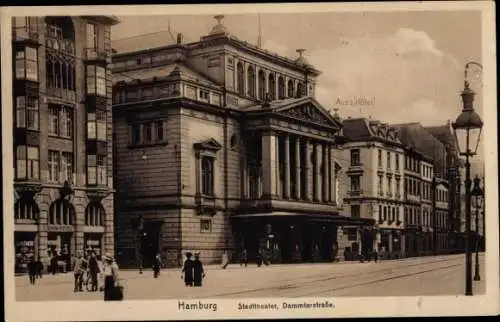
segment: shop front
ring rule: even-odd
[[[15,273],[26,273],[27,271],[28,264],[31,259],[36,259],[36,254],[37,246],[36,239],[37,235],[36,232],[14,232],[15,258]]]
[[[102,246],[103,244],[102,240],[103,238],[103,234],[101,233],[86,233],[84,234],[85,256],[89,256],[93,253],[95,253],[97,257],[99,257],[103,255],[103,250]]]
[[[66,229],[60,229],[60,231],[55,232],[49,230],[47,243],[48,255],[50,259],[50,264],[49,271],[66,272],[71,269],[71,264],[73,240],[73,227],[64,228]]]

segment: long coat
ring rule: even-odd
[[[182,271],[184,275],[184,281],[186,285],[187,286],[191,286],[193,282],[193,261],[189,259],[187,259],[186,261],[185,259],[184,265]]]
[[[193,263],[194,279],[193,278],[194,286],[202,286],[202,280],[204,276],[204,271],[202,262],[199,259],[195,259]]]

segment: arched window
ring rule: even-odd
[[[287,91],[288,89],[288,95],[287,95],[289,98],[293,98],[294,96],[294,84],[292,80],[289,80],[288,82],[288,86]]]
[[[105,210],[101,203],[96,202],[92,202],[86,207],[85,214],[85,226],[104,226]]]
[[[202,158],[201,168],[202,180],[202,194],[206,196],[213,196],[214,180],[214,176],[213,169],[214,159],[211,157],[206,156]]]
[[[275,79],[274,74],[269,74],[269,93],[272,100],[275,100],[276,98],[276,83]]]
[[[237,66],[237,91],[240,95],[244,95],[244,72],[243,65],[242,63],[238,63]]]
[[[38,219],[39,209],[35,201],[31,198],[25,197],[20,198],[15,204],[15,212],[14,210],[16,220],[36,220]]]
[[[285,97],[285,82],[284,78],[280,76],[278,80],[278,99],[284,99]]]
[[[73,207],[67,200],[63,199],[58,199],[52,203],[49,209],[49,224],[54,225],[73,225],[75,212]]]
[[[248,95],[252,97],[255,97],[256,93],[255,70],[251,67],[253,66],[249,66],[247,73],[248,75]]]
[[[299,98],[303,96],[304,95],[304,91],[303,87],[304,87],[302,83],[298,83],[297,86],[297,92],[296,97]]]
[[[265,74],[263,70],[259,70],[258,77],[259,97],[262,101],[265,97],[266,91],[265,85],[266,81],[265,78]]]

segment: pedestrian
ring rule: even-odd
[[[196,253],[195,255],[195,259],[193,263],[193,285],[196,287],[201,287],[202,285],[202,281],[205,276],[203,265],[199,258],[200,254],[201,253]]]
[[[221,265],[222,269],[226,269],[229,263],[228,254],[227,250],[228,249],[224,250],[222,254]]]
[[[55,275],[57,273],[58,267],[57,258],[55,252],[53,252],[50,261],[50,266],[52,274],[53,275]]]
[[[339,242],[335,241],[334,242],[332,245],[332,253],[333,261],[335,262],[337,261],[338,251],[338,243]]]
[[[261,267],[261,266],[263,262],[263,258],[262,251],[259,249],[257,253],[256,258],[257,266],[260,267]]]
[[[160,254],[158,253],[155,258],[153,266],[154,274],[154,278],[157,278],[159,276],[162,264],[162,262]]]
[[[44,268],[43,264],[40,259],[39,257],[35,263],[36,271],[36,273],[37,277],[41,279],[43,274],[43,270]]]
[[[73,265],[74,269],[74,292],[79,292],[83,291],[83,277],[86,267],[85,259],[84,258],[82,254],[79,254],[75,260]]]
[[[89,259],[88,266],[91,279],[91,291],[94,292],[98,290],[98,275],[100,271],[99,266],[96,255],[93,251]]]
[[[240,259],[240,266],[242,267],[244,263],[245,267],[247,267],[247,252],[246,248],[243,248]]]
[[[104,259],[103,271],[104,279],[104,301],[118,301],[123,299],[123,288],[120,284],[119,279],[119,268],[114,258],[109,255],[105,255],[103,259]]]
[[[27,265],[30,284],[35,285],[36,278],[37,272],[35,260],[32,256],[29,260],[28,265]]]
[[[191,252],[187,252],[186,255],[186,259],[183,266],[182,273],[181,277],[184,279],[185,285],[186,286],[193,286],[193,261],[191,260],[192,256]]]

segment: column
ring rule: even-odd
[[[322,145],[316,142],[315,147],[315,156],[314,154],[315,161],[315,165],[314,174],[316,178],[315,200],[320,201],[321,201],[322,195],[322,184],[321,169],[321,165]]]
[[[265,98],[267,93],[269,93],[269,74],[271,74],[267,71],[264,71],[265,80],[264,85],[265,83],[265,88],[263,92],[264,92],[264,97],[260,99],[264,99]]]
[[[300,152],[301,150],[300,137],[296,136],[295,139],[295,150],[296,166],[295,170],[296,176],[296,192],[295,198],[299,200],[301,197],[301,156]]]
[[[243,64],[244,74],[243,80],[244,84],[244,96],[247,96],[249,92],[248,74],[248,63],[244,62]]]
[[[291,172],[290,165],[290,139],[288,134],[286,134],[284,138],[284,186],[283,197],[286,198],[290,198],[290,189],[291,191],[290,182],[290,170]]]
[[[262,170],[263,192],[263,197],[270,198],[276,197],[277,186],[277,177],[278,173],[277,160],[276,156],[277,154],[277,141],[275,133],[270,131],[262,133]]]
[[[388,250],[391,254],[393,251],[393,240],[394,236],[393,235],[393,231],[391,231],[393,230],[389,231],[389,235],[388,248],[389,248]]]
[[[249,194],[248,183],[248,170],[247,159],[245,151],[243,151],[240,155],[242,160],[241,165],[241,169],[242,173],[241,178],[241,184],[242,198],[244,199],[248,199]]]
[[[263,98],[259,98],[259,85],[258,87],[259,81],[259,76],[258,69],[256,65],[253,65],[254,74],[255,90],[255,96],[257,99],[261,99]]]
[[[329,199],[330,191],[329,193],[330,185],[330,179],[329,181],[330,174],[329,155],[329,151],[328,146],[326,143],[323,147],[322,153],[323,159],[323,170],[324,172],[322,178],[322,186],[324,187],[324,191],[322,191],[322,197],[324,202],[328,202],[330,198]]]
[[[330,189],[329,194],[330,192],[330,198],[331,202],[335,203],[336,201],[336,186],[335,184],[336,180],[335,163],[333,149],[332,145],[329,145],[328,149],[329,151],[330,171]]]
[[[278,101],[279,98],[279,78],[280,78],[279,74],[275,73],[275,96]]]
[[[306,184],[306,194],[305,199],[308,200],[312,200],[313,197],[312,192],[312,180],[313,172],[311,158],[311,144],[310,142],[307,138],[304,143],[305,161],[305,168],[306,176],[305,174],[306,182],[302,184]]]

